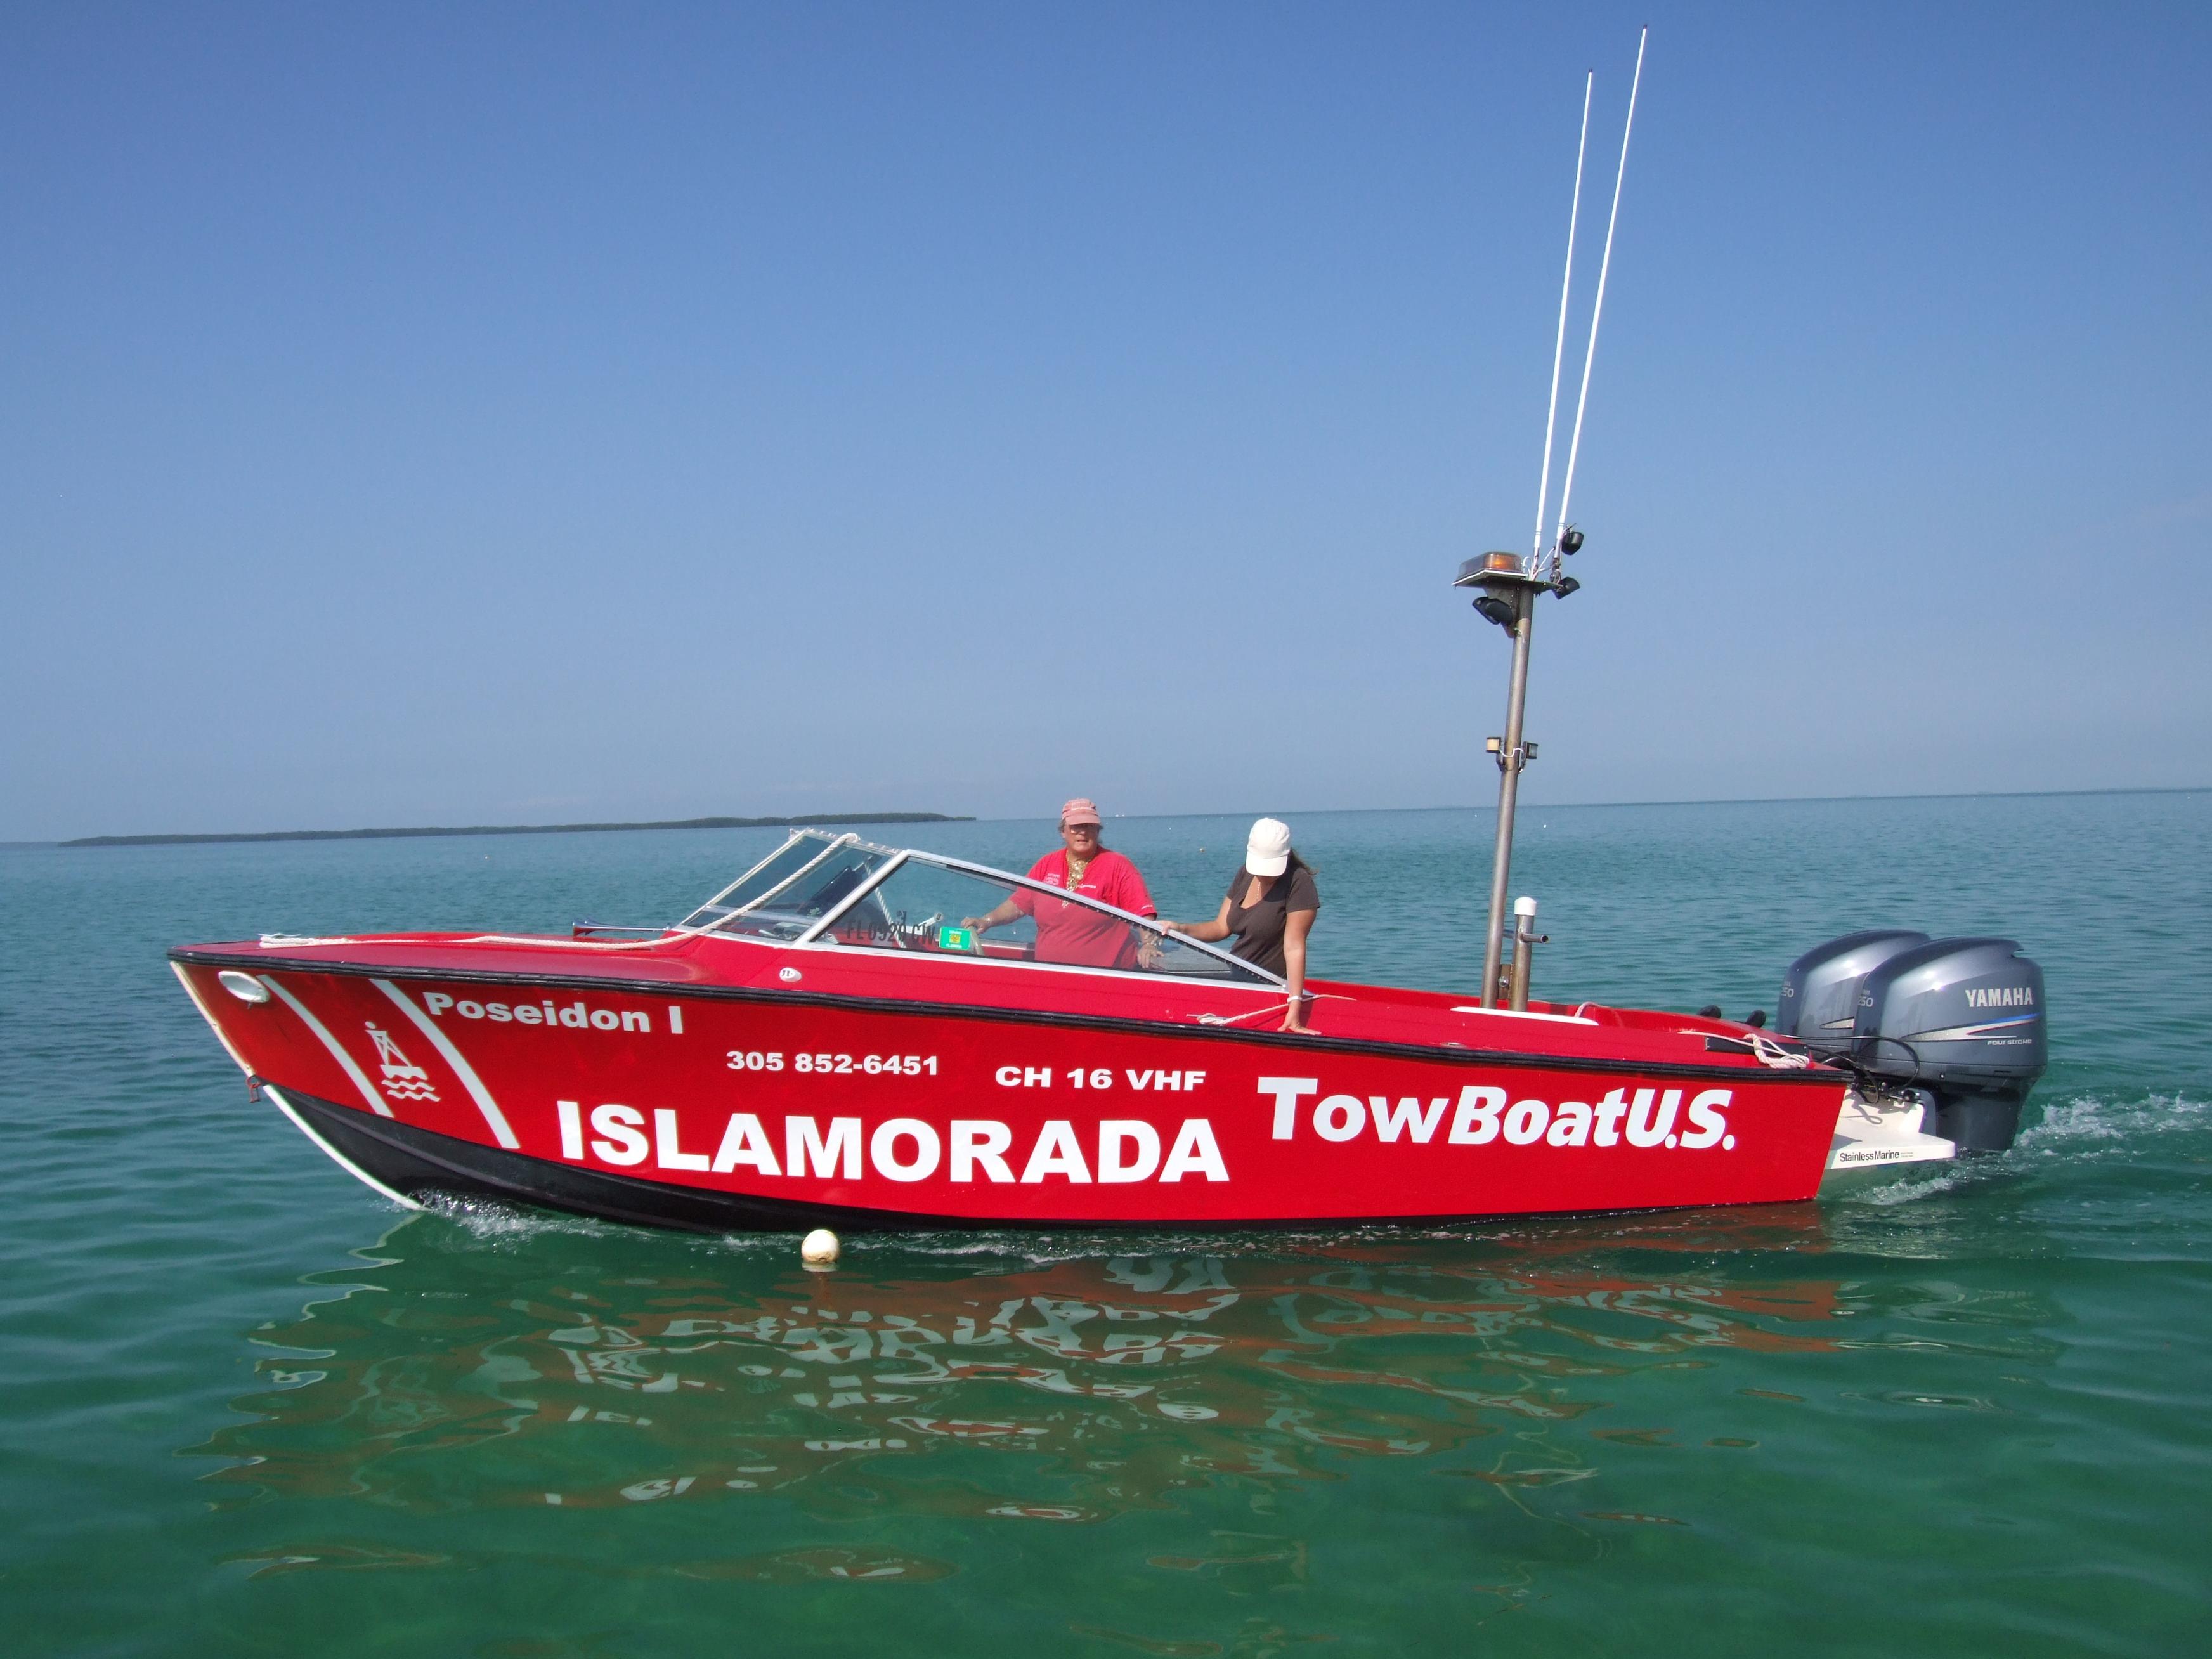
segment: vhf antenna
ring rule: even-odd
[[[1543,556],[1543,531],[1552,464],[1558,399],[1563,361],[1565,335],[1568,319],[1572,270],[1595,70],[1586,73],[1585,93],[1573,192],[1571,205],[1570,227],[1549,400],[1540,489],[1529,568],[1534,573]]]
[[[1646,25],[1641,35],[1608,222],[1574,427],[1563,482],[1558,532],[1552,554],[1551,574],[1555,582],[1559,577],[1559,541],[1566,529],[1570,498],[1575,474],[1610,262],[1646,43],[1649,31]]]
[[[1561,556],[1578,550],[1583,538],[1567,517],[1581,439],[1649,28],[1641,33],[1576,412],[1554,535],[1547,557],[1543,537],[1587,137],[1594,74],[1586,76],[1585,96],[1546,434],[1534,546],[1526,562],[1510,553],[1493,552],[1464,562],[1454,586],[1480,588],[1474,607],[1512,635],[1514,646],[1505,734],[1487,739],[1486,746],[1498,760],[1501,779],[1482,982],[1477,1002],[1488,1008],[1498,997],[1518,775],[1537,750],[1522,734],[1534,599],[1547,589],[1563,598],[1579,588],[1577,580],[1561,575]],[[1525,976],[1516,973],[1516,1006],[1525,998]]]

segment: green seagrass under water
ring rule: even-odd
[[[500,1210],[402,1213],[345,1176],[245,1086],[165,969],[166,945],[259,933],[667,920],[774,841],[769,831],[109,850],[0,848],[0,1624],[15,1653],[240,1655],[1090,1655],[2197,1652],[2212,1632],[2212,1549],[2203,1540],[2212,1404],[2212,912],[2204,872],[2212,793],[1528,810],[1514,883],[1544,901],[1537,991],[1664,1006],[1768,1007],[1787,960],[1832,933],[1881,923],[2016,936],[2047,970],[2055,1058],[2014,1152],[1814,1206],[1313,1237],[928,1236],[854,1239],[835,1273],[802,1272],[792,1237],[703,1240]],[[1479,977],[1487,817],[1431,812],[1291,816],[1325,894],[1315,955],[1322,974],[1461,988]],[[1243,818],[1114,822],[1169,912],[1209,911],[1242,848]],[[921,844],[1019,868],[1050,842],[1048,824],[918,826]]]

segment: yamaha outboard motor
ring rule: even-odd
[[[1869,1072],[1932,1095],[1936,1109],[1931,1131],[1967,1151],[2002,1151],[2013,1144],[2024,1098],[2047,1066],[2047,1043],[2042,970],[2009,939],[1958,938],[1924,943],[1890,956],[1866,975],[1859,988],[1852,1057]]]
[[[1785,971],[1774,1026],[1777,1036],[1797,1038],[1817,1056],[1849,1053],[1853,1049],[1862,984],[1870,973],[1899,954],[1929,941],[1928,933],[1911,930],[1882,929],[1850,933],[1832,940],[1799,957]]]

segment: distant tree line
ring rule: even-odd
[[[82,837],[58,843],[65,847],[110,847],[562,833],[612,831],[738,829],[974,821],[972,816],[920,812],[878,812],[765,817],[712,817],[680,820],[623,823],[603,822],[539,825],[441,826],[219,834],[166,834]]]

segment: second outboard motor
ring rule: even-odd
[[[1867,975],[1859,989],[1852,1052],[1857,1064],[1882,1077],[1928,1091],[1936,1106],[1931,1132],[1955,1142],[1961,1151],[2002,1151],[2013,1145],[2024,1099],[2048,1063],[2042,971],[2008,939],[1957,938],[1928,942],[1893,955]]]
[[[1868,975],[1899,954],[1929,941],[1928,933],[1911,930],[1879,929],[1850,933],[1831,940],[1799,957],[1785,971],[1774,1026],[1777,1036],[1798,1038],[1815,1054],[1849,1053],[1853,1049],[1861,986]]]

